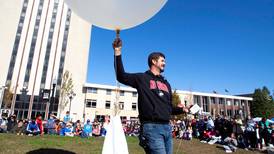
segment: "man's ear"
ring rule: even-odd
[[[152,59],[152,63],[154,66],[157,62],[155,59]]]

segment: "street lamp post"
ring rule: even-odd
[[[53,86],[52,90],[52,94],[50,100],[50,106],[52,109],[52,110],[50,110],[51,112],[53,109],[53,106],[55,102],[55,89],[57,84],[57,80],[55,77],[53,80],[52,86]]]
[[[28,92],[28,91],[27,87],[23,87],[21,91],[20,92],[22,93],[23,97],[23,112],[22,110],[23,113],[21,118],[23,118],[24,117],[25,119],[24,111],[26,106],[26,96]]]
[[[46,105],[44,119],[47,120],[48,116],[49,108],[50,94],[50,89],[43,89],[42,97],[43,95],[42,99],[43,103],[43,107],[46,102]]]
[[[72,89],[68,94],[67,94],[70,100],[69,111],[70,115],[71,113],[71,106],[72,100],[76,95],[73,91]]]

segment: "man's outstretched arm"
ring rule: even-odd
[[[113,43],[114,55],[114,66],[116,74],[117,80],[122,83],[126,85],[133,86],[131,87],[136,87],[136,83],[135,81],[136,75],[134,74],[126,73],[124,70],[123,64],[122,61],[121,52],[122,44],[122,40],[120,38],[116,38]]]

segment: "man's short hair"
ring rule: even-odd
[[[148,63],[149,67],[151,67],[153,63],[152,64],[152,60],[157,60],[161,57],[165,58],[165,55],[163,53],[159,52],[152,52],[148,57]]]

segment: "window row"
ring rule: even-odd
[[[98,88],[87,88],[87,93],[92,93],[97,94],[98,92]],[[110,89],[106,89],[106,95],[111,95],[112,94],[112,90]],[[121,90],[119,92],[120,96],[124,96],[125,95],[125,91]],[[132,92],[132,97],[137,97],[137,92]]]
[[[97,100],[88,100],[90,99],[86,100],[86,108],[97,108]],[[105,109],[111,109],[111,101],[105,101]],[[133,102],[131,106],[131,109],[134,111],[138,110],[137,109],[137,103]],[[120,110],[124,110],[124,102],[119,102],[119,106],[118,106]]]

